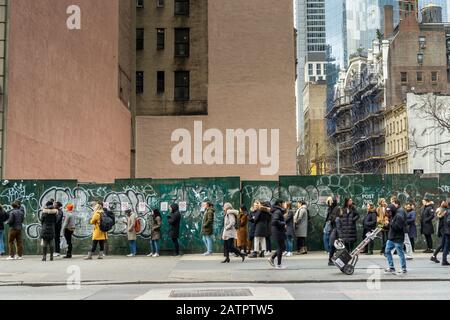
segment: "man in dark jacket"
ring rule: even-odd
[[[272,235],[277,242],[277,251],[270,256],[268,262],[269,260],[270,265],[279,269],[285,269],[286,267],[281,264],[282,258],[283,253],[285,248],[286,232],[286,225],[284,217],[284,213],[283,202],[282,200],[276,200],[272,209],[271,210],[271,223]],[[274,261],[275,258],[277,258],[277,265],[275,266]]]
[[[213,208],[213,204],[211,202],[207,201],[208,202],[205,202],[203,207],[204,215],[202,225],[202,238],[207,250],[203,255],[206,256],[211,255],[213,252],[213,242],[214,220],[214,214],[215,212]]]
[[[178,204],[173,203],[175,204],[170,205],[170,215],[168,216],[169,230],[169,236],[172,240],[174,244],[174,253],[175,257],[180,255],[179,248],[179,244],[178,242],[180,225],[181,219],[181,215],[179,211],[179,207]]]
[[[447,259],[448,254],[450,249],[450,209],[447,208],[443,220],[443,226],[442,235],[444,240],[443,241],[443,252],[442,265],[445,266],[449,266],[450,264]]]
[[[425,236],[427,245],[427,249],[423,252],[426,253],[433,253],[433,247],[432,234],[434,233],[433,220],[435,217],[435,212],[433,207],[433,203],[430,199],[426,198],[422,202],[424,207],[422,212],[421,221],[421,233]]]
[[[25,216],[23,211],[19,202],[15,201],[12,204],[13,209],[8,213],[9,217],[7,223],[10,226],[8,238],[9,248],[9,256],[6,260],[23,260],[23,252],[22,231],[24,219]],[[15,255],[15,244],[17,247],[17,258]]]
[[[0,255],[3,256],[4,256],[6,251],[5,247],[4,236],[4,224],[8,219],[8,215],[5,211],[1,205],[0,206]]]
[[[406,220],[403,214],[397,214],[397,208],[394,204],[390,204],[386,209],[386,213],[391,217],[390,220],[389,227],[388,240],[386,244],[385,255],[388,261],[389,267],[385,269],[385,273],[395,273],[396,271],[394,265],[392,254],[392,250],[395,248],[399,257],[402,270],[400,273],[405,274],[407,273],[406,261],[405,256],[403,250],[403,246],[405,234]]]
[[[58,212],[56,216],[55,231],[55,235],[54,239],[55,245],[55,252],[54,256],[58,257],[59,255],[60,257],[60,236],[62,227],[64,212],[63,214],[62,207],[63,207],[62,203],[58,201],[54,203],[54,207]]]

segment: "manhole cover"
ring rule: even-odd
[[[253,296],[252,292],[248,289],[206,289],[202,290],[172,290],[169,296],[171,298],[180,298],[201,297],[237,297],[241,296],[244,297]]]

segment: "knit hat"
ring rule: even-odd
[[[70,212],[73,211],[74,207],[74,205],[70,203],[66,205],[66,210]]]

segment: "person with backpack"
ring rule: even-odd
[[[214,222],[214,215],[215,213],[212,202],[206,201],[203,205],[202,209],[204,213],[202,225],[202,239],[206,248],[206,252],[202,255],[208,256],[213,254],[213,244]]]
[[[4,235],[4,224],[8,219],[8,215],[4,209],[3,206],[0,205],[0,256],[4,256],[6,252],[5,248]]]
[[[135,257],[136,255],[137,250],[136,243],[137,236],[136,227],[137,216],[131,209],[127,209],[125,212],[127,216],[127,236],[130,250],[130,254],[127,255],[127,257]]]
[[[55,247],[54,252],[55,250],[54,256],[56,257],[60,256],[60,244],[61,236],[60,236],[62,228],[63,218],[64,214],[62,210],[63,206],[61,202],[57,201],[58,202],[54,202],[53,207],[58,211],[56,216],[55,231],[55,238],[54,236]]]
[[[50,261],[53,261],[54,257],[54,241],[56,236],[60,236],[56,232],[55,227],[57,218],[58,210],[52,202],[47,202],[45,207],[40,218],[42,224],[41,231],[41,237],[43,244],[43,254],[42,261],[46,261],[47,253],[49,250],[50,257]]]
[[[103,203],[99,200],[94,207],[94,212],[89,224],[94,225],[94,228],[92,238],[92,249],[88,252],[88,256],[84,260],[92,260],[92,256],[96,251],[98,244],[100,248],[98,259],[103,259],[104,255],[104,249],[105,241],[108,237],[108,231],[111,230],[114,224],[114,221],[111,216],[111,213],[104,212],[103,207]]]
[[[394,274],[396,271],[393,260],[392,253],[393,249],[396,249],[398,255],[400,260],[401,270],[402,268],[401,274],[407,274],[406,258],[403,249],[405,235],[406,221],[405,217],[402,213],[397,213],[397,206],[391,203],[386,209],[386,213],[390,218],[389,228],[388,239],[386,243],[385,255],[387,259],[388,264],[388,268],[385,269],[385,273],[390,273]]]
[[[304,200],[299,200],[297,203],[297,210],[294,216],[294,221],[295,235],[297,239],[297,254],[307,254],[306,239],[307,235],[308,223],[308,214],[307,205]]]
[[[61,232],[65,239],[68,245],[66,255],[62,258],[72,258],[72,237],[75,230],[76,225],[75,222],[75,218],[72,212],[74,208],[73,204],[70,203],[66,205],[66,212],[64,216],[62,228]]]
[[[283,253],[285,249],[286,233],[286,225],[284,217],[284,213],[285,209],[283,207],[283,201],[279,199],[275,201],[273,206],[271,210],[271,215],[272,217],[271,222],[272,234],[277,242],[277,251],[270,256],[268,260],[269,264],[277,269],[285,269],[286,267],[282,265],[282,261]],[[277,264],[275,267],[275,258],[277,258]]]
[[[8,214],[8,218],[7,223],[9,226],[8,242],[9,246],[9,255],[7,260],[23,260],[23,249],[22,232],[25,215],[23,208],[21,208],[21,203],[18,201],[14,201],[12,204],[12,210]],[[17,249],[17,257],[15,254],[15,245]]]
[[[233,209],[232,205],[229,203],[225,203],[223,208],[224,212],[224,225],[222,234],[222,238],[224,241],[224,253],[225,259],[222,263],[230,263],[230,257],[229,259],[230,252],[235,253],[236,256],[240,256],[243,263],[246,256],[243,252],[242,254],[239,249],[235,247],[234,242],[237,236],[237,231],[239,227],[238,211]]]
[[[181,219],[181,215],[179,211],[179,206],[175,203],[170,205],[170,213],[168,217],[169,229],[169,237],[171,238],[174,245],[174,256],[178,256],[180,255],[178,239],[179,237]]]
[[[160,252],[160,248],[159,243],[161,236],[161,227],[162,223],[161,214],[159,210],[157,209],[153,209],[152,214],[151,238],[151,253],[146,256],[151,257],[159,257]]]

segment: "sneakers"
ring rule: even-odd
[[[206,252],[201,255],[205,256],[209,256],[213,254],[209,252],[208,252]]]
[[[5,259],[8,260],[15,260],[15,258],[10,256],[9,256]]]
[[[443,261],[441,265],[444,266],[449,266],[450,264],[448,261]]]
[[[413,257],[408,255],[406,255],[405,258],[407,260],[413,260]]]
[[[60,255],[60,253],[54,253],[54,257],[59,257]]]
[[[436,263],[440,263],[440,262],[437,258],[436,256],[433,256],[429,259],[432,261]]]
[[[284,253],[283,251],[283,256],[285,256],[289,253],[285,251]]]
[[[129,254],[125,257],[135,257],[135,255],[133,254]]]
[[[386,268],[384,271],[384,273],[389,274],[389,273],[391,274],[395,274],[396,272],[395,268]]]
[[[157,257],[161,256],[157,253],[153,254],[153,257]]]
[[[276,269],[280,269],[278,270],[283,269],[287,269],[287,267],[283,265],[278,265],[277,264]]]
[[[287,252],[286,257],[291,257],[293,255],[292,252]]]
[[[154,254],[152,253],[147,254],[149,255],[145,255],[148,257],[153,257]]]
[[[19,260],[23,260],[23,257],[21,256],[16,256],[16,258],[14,259]]]
[[[400,275],[408,274],[407,273],[407,269],[403,269],[397,273]]]
[[[273,267],[275,267],[274,260],[270,257],[268,260],[269,264]]]

